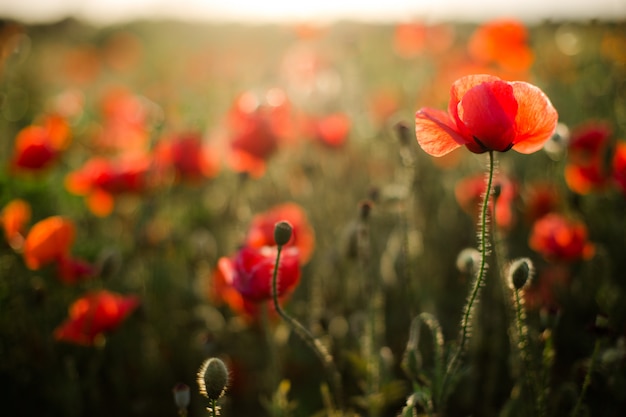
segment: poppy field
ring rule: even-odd
[[[464,416],[543,417],[622,416],[626,408],[626,31],[625,22],[546,22],[530,25],[509,18],[474,24],[425,22],[250,25],[143,21],[98,28],[70,19],[53,24],[29,25],[5,19],[0,22],[0,402],[6,416],[168,416],[371,417]]]

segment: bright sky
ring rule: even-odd
[[[626,0],[620,0],[329,0],[315,0],[311,1],[295,0],[0,0],[0,17],[9,17],[28,22],[42,22],[70,16],[85,18],[93,22],[103,24],[140,18],[160,18],[165,17],[198,20],[228,20],[261,22],[319,20],[324,21],[341,19],[380,21],[421,19],[477,21],[498,17],[513,16],[530,22],[548,18],[559,19],[597,18],[602,19],[626,19]]]

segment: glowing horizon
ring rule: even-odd
[[[534,0],[503,2],[499,0],[474,0],[469,8],[465,0],[388,0],[384,1],[350,0],[339,2],[335,0],[319,0],[315,2],[288,2],[281,0],[268,0],[261,2],[250,0],[232,0],[228,2],[213,0],[58,0],[51,2],[36,0],[4,1],[0,1],[0,16],[17,19],[29,23],[36,23],[74,17],[95,23],[106,24],[139,19],[160,19],[169,18],[193,21],[231,21],[252,23],[256,22],[265,23],[304,21],[330,22],[338,20],[377,21],[405,21],[417,19],[432,20],[481,21],[498,17],[510,16],[529,21],[552,19],[608,19],[613,20],[626,18],[626,3],[621,0],[587,0],[573,2],[569,0]]]

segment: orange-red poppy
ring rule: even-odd
[[[95,276],[96,272],[96,267],[92,264],[84,260],[75,258],[68,255],[62,256],[56,260],[57,264],[57,275],[60,281],[66,284],[74,284],[78,282]]]
[[[218,174],[219,168],[219,163],[216,152],[204,145],[200,134],[196,132],[188,132],[180,134],[173,135],[160,141],[157,145],[154,151],[154,162],[159,172],[170,171],[174,174],[175,180],[180,181],[196,182],[206,178],[211,178]]]
[[[126,296],[104,290],[95,292],[89,293],[75,301],[69,308],[69,316],[65,322],[55,329],[54,335],[57,340],[81,345],[94,345],[97,339],[106,333],[114,330],[139,306],[140,302],[138,296]]]
[[[291,105],[284,91],[277,89],[270,89],[262,98],[251,92],[245,92],[238,97],[229,112],[227,120],[229,126],[230,138],[227,160],[232,169],[238,172],[246,172],[254,176],[261,176],[265,169],[265,163],[278,149],[280,144],[291,137],[294,129],[291,112]]]
[[[557,261],[572,261],[591,258],[595,251],[594,245],[588,241],[588,233],[586,225],[580,221],[572,219],[556,213],[550,213],[535,222],[533,226],[529,239],[529,246],[547,259]]]
[[[514,19],[500,19],[492,21],[486,22],[476,29],[470,38],[468,44],[468,50],[473,59],[482,64],[494,64],[507,71],[521,73],[528,71],[532,65],[534,60],[534,55],[529,44],[529,34],[527,29],[522,22]]]
[[[512,148],[521,153],[532,153],[542,148],[544,143],[551,137],[557,125],[558,115],[547,96],[537,87],[525,82],[507,82],[493,75],[468,75],[456,81],[451,88],[451,97],[447,112],[430,108],[422,108],[416,114],[416,137],[423,150],[434,156],[442,156],[463,145],[475,153],[494,151],[505,152]]]
[[[613,158],[612,164],[613,174],[613,178],[618,188],[626,195],[626,142],[618,142],[615,148],[615,152]]]
[[[5,237],[9,245],[15,250],[20,250],[23,246],[26,227],[31,218],[31,207],[29,203],[21,199],[14,199],[9,202],[2,210],[0,213],[0,223],[4,231]]]
[[[34,224],[29,231],[24,243],[23,250],[23,256],[28,269],[36,270],[48,264],[59,260],[60,258],[68,256],[70,250],[75,238],[75,227],[72,221],[62,216],[51,216]]]
[[[310,133],[313,139],[326,146],[332,148],[337,148],[343,146],[348,138],[351,126],[351,119],[345,113],[339,112],[334,113],[319,117],[313,117],[310,121]]]
[[[591,121],[577,127],[572,131],[568,147],[567,164],[565,168],[565,179],[569,188],[577,194],[586,194],[595,190],[604,189],[609,184],[611,176],[611,160],[607,156],[610,150],[612,131],[607,123],[599,121]]]
[[[55,114],[48,114],[43,116],[40,122],[26,127],[21,130],[16,137],[11,165],[12,169],[19,171],[28,171],[32,172],[44,170],[50,167],[57,159],[59,155],[69,144],[71,137],[71,133],[69,125],[63,117]]]
[[[299,248],[300,262],[303,264],[307,263],[312,255],[315,244],[315,236],[314,231],[308,220],[306,213],[302,207],[294,203],[286,203],[275,206],[264,213],[257,214],[253,219],[247,233],[245,243],[248,246],[259,248],[266,246],[275,246],[274,237],[274,229],[277,222],[286,221],[290,223],[292,227],[292,235],[290,240],[285,246],[293,246]]]
[[[99,216],[108,216],[114,208],[114,200],[115,196],[126,193],[141,193],[147,189],[147,175],[151,167],[151,159],[145,155],[133,155],[113,160],[97,157],[92,158],[77,170],[71,172],[66,176],[65,183],[67,190],[74,194],[87,197],[87,207],[95,214]]]

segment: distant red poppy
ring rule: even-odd
[[[455,196],[458,203],[461,208],[475,219],[478,217],[486,188],[486,184],[484,175],[481,174],[463,179],[458,182],[455,188]],[[496,203],[496,224],[501,228],[505,230],[511,228],[515,221],[515,214],[513,208],[514,201],[518,195],[516,184],[503,175],[499,175],[494,180],[493,184],[501,186],[501,191]],[[489,207],[493,211],[493,201],[491,199]]]
[[[610,158],[607,157],[612,134],[612,131],[608,124],[598,121],[591,121],[577,127],[572,131],[568,147],[567,164],[565,168],[565,179],[569,188],[577,194],[586,194],[594,190],[604,189],[610,182],[611,173]]]
[[[246,237],[245,244],[250,247],[259,248],[266,246],[275,246],[274,237],[274,226],[280,221],[288,221],[292,226],[292,236],[286,247],[294,246],[298,248],[300,257],[301,264],[307,263],[311,257],[315,244],[315,238],[314,231],[309,222],[306,213],[302,207],[294,203],[286,203],[278,205],[263,213],[258,214],[253,218]]]
[[[125,87],[115,86],[106,90],[101,100],[100,106],[101,126],[99,133],[93,136],[92,143],[99,150],[107,152],[116,152],[121,154],[146,152],[149,144],[149,128],[148,123],[150,114],[146,99],[134,93]]]
[[[313,138],[324,145],[333,148],[341,147],[347,139],[351,128],[351,119],[344,113],[338,112],[319,117],[313,117],[310,121],[310,129]]]
[[[245,300],[256,302],[272,299],[272,280],[278,247],[271,247],[267,246],[259,248],[247,247],[243,246],[232,258],[221,258],[218,264],[221,273],[226,277],[226,281],[232,283],[233,288],[237,290]],[[300,280],[300,266],[298,249],[294,247],[287,247],[282,250],[279,265],[277,287],[279,298],[291,292]]]
[[[471,36],[468,43],[468,50],[473,59],[482,64],[495,64],[508,71],[521,73],[529,70],[533,62],[534,58],[532,50],[529,44],[529,34],[524,24],[520,21],[512,19],[499,19],[487,22],[478,27]]]
[[[9,202],[2,210],[0,213],[0,223],[4,231],[5,237],[9,245],[15,250],[19,250],[22,248],[27,225],[30,220],[32,211],[29,203],[21,199],[14,199]]]
[[[278,150],[280,142],[288,138],[292,131],[293,127],[291,119],[291,105],[285,93],[279,89],[271,89],[261,98],[251,92],[247,92],[239,96],[230,111],[227,118],[230,132],[230,140],[227,158],[232,169],[238,172],[246,172],[253,176],[257,177],[263,174],[266,160]]]
[[[75,238],[75,228],[73,223],[68,219],[61,216],[52,216],[38,222],[32,226],[25,240],[23,248],[23,256],[26,264],[29,269],[35,270],[39,269],[45,265],[56,261],[68,255]]]
[[[60,281],[66,284],[74,284],[78,282],[95,276],[96,272],[96,267],[92,264],[86,261],[72,257],[68,255],[69,256],[62,256],[57,259],[57,275]]]
[[[584,223],[571,219],[559,214],[551,213],[536,221],[533,226],[529,239],[529,246],[549,260],[562,261],[573,261],[583,259],[587,259],[593,256],[595,249],[593,244],[588,241],[588,233],[587,228]]]
[[[543,144],[552,136],[557,124],[558,115],[547,96],[537,87],[525,82],[508,82],[492,75],[469,75],[458,80],[451,86],[451,97],[447,112],[430,108],[422,108],[416,114],[416,137],[423,150],[433,156],[442,156],[463,145],[474,153],[493,151],[505,152],[512,148],[521,153],[532,153],[542,148]]]
[[[139,305],[139,299],[135,296],[125,296],[104,290],[90,293],[78,299],[69,307],[69,318],[54,331],[54,335],[57,340],[87,346],[94,345],[97,339],[105,333],[115,330]]]
[[[531,281],[531,284],[524,289],[523,295],[525,303],[525,307],[531,310],[544,309],[550,311],[559,310],[559,295],[565,291],[570,283],[571,279],[571,273],[568,267],[562,264],[552,264],[541,268],[536,278]]]
[[[12,170],[21,171],[27,171],[34,172],[44,170],[48,168],[57,160],[60,153],[68,146],[71,135],[69,125],[65,119],[57,115],[51,114],[44,116],[40,122],[26,127],[19,132],[15,140],[13,157],[11,163]]]
[[[215,176],[219,169],[219,162],[216,154],[203,144],[201,134],[196,132],[189,132],[175,135],[165,138],[158,143],[154,151],[154,157],[155,163],[159,171],[166,170],[172,170],[176,179],[182,181],[196,182],[206,178],[210,178]]]
[[[626,195],[626,142],[619,142],[615,148],[615,153],[613,157],[612,165],[613,171],[613,178],[618,188]]]
[[[139,193],[145,191],[147,187],[147,176],[152,162],[148,156],[136,155],[113,160],[97,157],[92,158],[79,169],[69,173],[66,177],[65,184],[67,190],[74,194],[87,197],[87,205],[94,214],[105,217],[110,214],[114,207],[114,196],[126,193]]]

